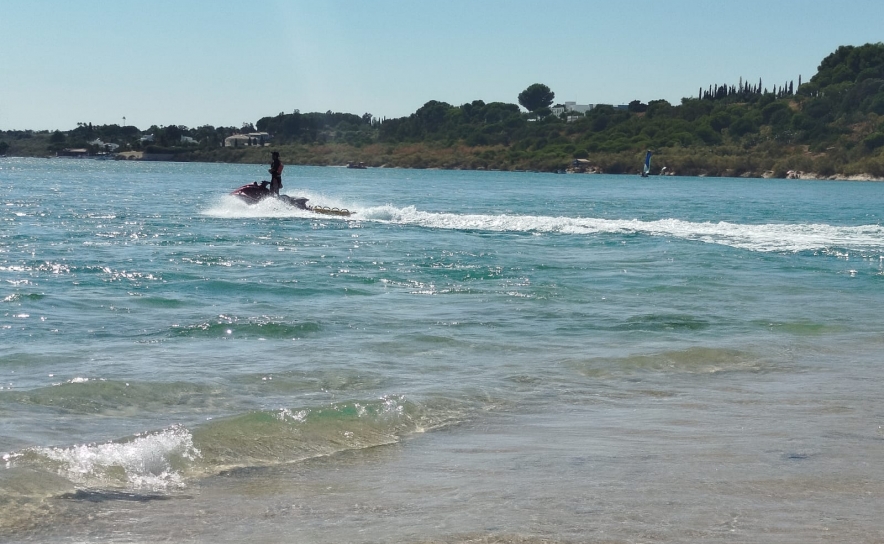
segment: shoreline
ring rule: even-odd
[[[728,177],[752,179],[794,179],[812,181],[859,181],[884,182],[884,177],[877,177],[870,174],[836,174],[825,176],[815,172],[790,171],[783,177],[778,177],[772,169],[762,172],[748,172],[738,175],[682,174],[670,171],[665,173],[650,175],[649,177],[663,177],[724,178]],[[530,170],[514,169],[510,170],[487,168],[482,167],[472,168],[462,165],[447,167],[439,167],[423,168],[411,166],[392,166],[388,164],[382,164],[378,166],[369,166],[355,170],[361,170],[370,168],[387,169],[438,170],[488,172],[496,172],[570,174],[584,174],[588,175],[603,174],[614,176],[634,176],[639,174],[631,172],[604,172],[599,166],[594,166],[581,171],[573,168],[567,168],[562,171],[550,172],[545,172],[541,170]],[[203,162],[209,164],[221,162],[228,164],[260,164],[251,162],[235,161],[205,161],[193,160],[177,161],[172,157],[146,154],[142,151],[128,151],[116,154],[115,160],[162,162]],[[293,166],[310,166],[347,168],[347,163],[339,164],[289,163]]]
[[[789,171],[782,177],[776,176],[774,171],[766,170],[762,172],[745,172],[739,175],[713,175],[705,173],[695,174],[682,174],[671,171],[664,173],[651,175],[648,177],[694,177],[705,178],[728,177],[752,179],[783,179],[815,181],[843,181],[884,182],[884,178],[865,173],[861,174],[837,174],[825,176],[815,172]],[[567,174],[632,176],[639,175],[633,172],[625,172],[609,173],[596,166],[584,169],[569,168],[553,172],[525,169],[498,169],[482,167],[471,168],[465,165],[446,167],[419,167],[403,165],[390,165],[385,163],[377,166],[369,166],[364,169],[402,169],[495,172]],[[128,151],[115,154],[112,160],[127,161],[166,162],[200,162],[208,164],[220,163],[233,164],[260,164],[249,161],[216,161],[194,160],[177,160],[171,155],[148,154],[141,151]],[[290,162],[292,166],[334,167],[347,168],[347,163],[339,164],[326,164]],[[84,160],[110,160],[105,157],[56,157],[48,156],[43,158],[50,159]],[[5,155],[0,158],[11,158],[16,156]],[[41,158],[20,156],[19,158]]]

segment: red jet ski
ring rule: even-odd
[[[231,192],[232,195],[237,197],[249,204],[256,204],[266,198],[275,198],[298,209],[329,215],[349,216],[355,213],[345,209],[333,208],[318,206],[307,206],[308,198],[302,197],[293,197],[286,195],[274,195],[269,191],[269,181],[261,181],[248,184],[238,188]]]

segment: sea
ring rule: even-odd
[[[349,217],[321,215],[267,200],[251,206],[228,194],[241,184],[267,179],[266,165],[2,158],[0,176],[0,541],[55,543],[247,542],[266,543],[870,543],[884,539],[884,183],[836,181],[315,167],[287,166],[282,193],[353,212]]]

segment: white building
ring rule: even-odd
[[[593,104],[580,105],[575,102],[565,102],[565,107],[567,111],[580,113],[584,114],[594,108]]]
[[[224,145],[226,147],[261,146],[269,145],[268,143],[270,136],[267,132],[255,132],[247,134],[236,134],[225,138]]]
[[[584,114],[596,106],[592,104],[582,105],[572,101],[570,101],[552,107],[551,110],[554,115],[558,116],[566,112],[574,112]]]
[[[120,147],[119,144],[111,143],[106,143],[99,139],[93,140],[95,141],[87,142],[91,145],[94,145],[105,151],[114,152]]]
[[[584,115],[597,107],[606,104],[591,104],[581,105],[571,101],[551,107],[551,110],[554,115],[559,116],[563,113],[568,112],[572,112],[582,114]],[[611,105],[616,110],[626,111],[630,107],[627,105]]]

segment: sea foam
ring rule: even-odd
[[[635,234],[691,240],[762,252],[790,252],[840,250],[880,252],[884,250],[884,225],[839,226],[826,224],[794,223],[743,224],[731,222],[696,222],[671,218],[648,221],[635,219],[610,219],[579,217],[496,214],[464,214],[421,211],[414,206],[398,207],[384,205],[364,208],[349,207],[356,214],[347,219],[418,226],[439,229],[499,232],[549,233],[579,235],[618,234]],[[280,202],[267,200],[254,205],[248,205],[233,197],[226,196],[202,213],[211,217],[230,218],[317,217],[309,211],[295,209]],[[341,207],[340,203],[323,202],[322,205]]]
[[[85,444],[66,447],[34,447],[20,452],[3,456],[8,466],[19,464],[45,464],[54,468],[56,473],[77,484],[89,487],[112,487],[156,491],[161,491],[184,487],[184,480],[177,465],[176,459],[193,460],[200,457],[200,452],[194,448],[191,434],[184,426],[176,425],[160,431],[140,434],[128,441]]]
[[[823,250],[835,248],[874,251],[884,250],[884,229],[881,225],[837,226],[825,224],[742,224],[730,222],[694,222],[677,219],[663,219],[651,221],[632,219],[610,219],[551,216],[436,213],[421,211],[412,206],[403,208],[383,206],[361,211],[361,219],[444,229],[572,234],[577,235],[620,234],[637,234],[693,240],[761,252],[793,252]]]

